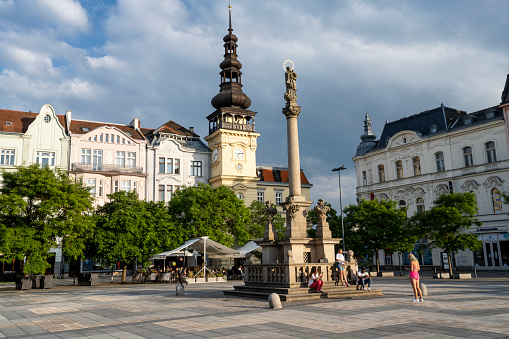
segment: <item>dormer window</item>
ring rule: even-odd
[[[467,125],[472,123],[472,119],[471,118],[467,118],[464,120],[464,124]]]
[[[12,126],[12,121],[6,121],[5,124],[7,126]]]
[[[494,112],[492,111],[490,111],[486,113],[486,119],[492,119],[494,116]]]
[[[88,132],[91,130],[87,127],[81,127],[81,130],[84,132]]]
[[[129,132],[125,132],[126,135],[131,136],[133,135]]]
[[[430,126],[430,132],[432,133],[436,133],[437,131],[437,125],[433,124]]]

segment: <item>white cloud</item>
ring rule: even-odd
[[[39,12],[38,16],[46,20],[50,21],[64,32],[69,29],[75,29],[84,31],[88,29],[89,24],[87,14],[80,4],[77,0],[32,0],[32,4]]]

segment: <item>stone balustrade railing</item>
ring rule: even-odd
[[[318,273],[323,273],[322,280],[325,282],[333,282],[335,269],[331,263],[310,263],[308,264],[271,264],[249,265],[245,265],[245,274],[244,281],[247,283],[264,283],[286,285],[307,284],[312,267],[317,267]]]

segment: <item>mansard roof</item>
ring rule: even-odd
[[[35,119],[40,113],[36,113],[1,109],[0,110],[0,132],[22,133],[26,132],[29,126]],[[57,117],[61,125],[61,126],[65,126],[65,116],[61,115],[57,115]]]
[[[271,182],[275,183],[280,182],[285,183],[289,183],[289,176],[288,169],[284,169],[274,168],[270,169],[264,168],[258,168],[257,171],[258,177],[260,178],[260,182]],[[303,171],[301,169],[301,184],[311,185]]]
[[[72,119],[70,125],[70,133],[75,134],[85,134],[95,129],[106,126],[110,127],[114,127],[129,135],[134,139],[139,140],[145,140],[145,139],[142,133],[138,131],[133,127],[129,125],[117,124],[112,123],[98,122],[80,120],[76,120]]]
[[[501,101],[502,99],[501,104],[504,104],[509,103],[509,75],[508,73],[506,80],[505,86],[503,91],[502,94]]]

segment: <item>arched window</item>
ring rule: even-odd
[[[396,175],[397,179],[402,179],[403,177],[403,168],[402,161],[400,160],[395,162],[396,168]]]
[[[491,191],[493,206],[493,212],[496,213],[502,213],[502,199],[501,194],[499,189],[495,188]]]
[[[385,176],[384,165],[379,165],[378,168],[379,182],[385,182]]]
[[[241,200],[243,200],[243,195],[241,193],[237,193],[237,198]]]
[[[406,202],[404,200],[400,200],[399,203],[399,208],[401,209],[406,208]]]
[[[424,200],[423,198],[417,198],[416,203],[417,208],[417,212],[419,212],[420,213],[425,211]]]
[[[473,160],[472,151],[472,147],[468,146],[463,148],[464,162],[465,167],[468,167],[473,166]]]
[[[437,168],[437,172],[445,171],[444,155],[443,152],[439,152],[435,154]]]
[[[487,158],[487,162],[489,163],[497,161],[495,143],[491,141],[492,142],[488,142],[485,144],[486,148]]]
[[[420,159],[419,157],[415,157],[413,158],[413,162],[414,176],[416,176],[421,175],[421,170]]]

